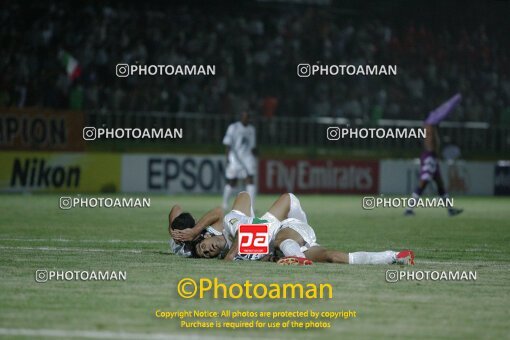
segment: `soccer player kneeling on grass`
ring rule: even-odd
[[[242,192],[237,196],[232,209],[223,219],[222,230],[216,229],[220,227],[216,220],[214,227],[221,235],[209,233],[203,234],[203,225],[198,225],[189,229],[172,231],[172,237],[176,240],[182,242],[193,241],[194,245],[191,249],[195,256],[204,258],[221,257],[228,248],[224,260],[267,260],[272,257],[257,254],[245,255],[238,254],[238,234],[239,226],[243,224],[268,224],[268,233],[270,254],[281,253],[285,256],[278,260],[278,264],[289,265],[308,265],[317,262],[327,262],[343,264],[414,264],[414,253],[409,250],[398,252],[391,251],[377,252],[363,252],[345,253],[326,249],[316,244],[316,237],[313,229],[308,223],[306,214],[303,210],[299,200],[295,195],[287,193],[282,195],[261,218],[254,217],[252,213],[251,200],[248,193]]]

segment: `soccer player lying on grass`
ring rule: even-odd
[[[436,109],[431,112],[425,122],[426,136],[424,142],[424,150],[420,158],[420,181],[418,186],[413,193],[412,197],[417,200],[419,199],[430,181],[434,181],[437,186],[438,195],[444,200],[448,198],[441,175],[437,156],[440,142],[437,125],[448,116],[448,115],[458,104],[461,100],[461,95],[457,94],[451,98]],[[454,216],[460,214],[463,210],[448,206],[448,212],[449,216]],[[414,215],[413,207],[407,207],[405,211],[406,216]]]
[[[251,202],[251,198],[247,192],[243,192],[237,196],[233,206],[233,210],[224,218],[222,209],[218,207],[205,214],[195,225],[193,219],[189,213],[183,213],[181,208],[177,205],[172,208],[169,217],[169,232],[172,238],[170,241],[170,246],[174,254],[190,257],[213,258],[217,257],[223,258],[230,248],[233,238],[228,235],[235,235],[237,228],[233,233],[228,232],[231,226],[235,228],[242,224],[267,224],[271,235],[273,235],[280,226],[280,221],[275,218],[270,212],[266,213],[261,219],[255,218]],[[272,256],[263,256],[253,255],[253,260],[269,260]],[[180,223],[180,220],[187,215],[191,217],[186,224]],[[246,208],[243,213],[234,209],[241,206]],[[182,247],[187,251],[181,251]],[[235,226],[231,225],[235,222]]]
[[[174,205],[169,214],[169,223],[168,230],[171,237],[169,241],[170,249],[174,254],[186,257],[197,257],[195,253],[195,246],[200,240],[208,239],[212,236],[222,236],[224,219],[223,218],[223,210],[219,207],[213,209],[209,211],[204,215],[195,224],[195,220],[191,214],[187,212],[183,212],[182,208],[178,205]],[[222,258],[228,250],[228,245],[218,237],[213,238],[202,244],[205,253],[200,257],[218,257],[220,254]],[[253,208],[250,203],[250,216],[254,216]],[[207,243],[208,247],[204,247]]]
[[[206,258],[218,257],[226,249],[230,249],[223,259],[228,260],[267,260],[268,256],[256,254],[244,255],[238,254],[238,229],[241,224],[268,224],[268,234],[270,255],[277,249],[285,256],[278,261],[279,264],[292,265],[292,264],[307,265],[313,262],[328,262],[346,264],[414,264],[414,253],[408,250],[397,253],[393,251],[377,252],[365,252],[345,253],[326,249],[317,245],[314,231],[308,224],[306,214],[301,207],[299,199],[294,194],[283,194],[260,219],[250,215],[252,211],[250,196],[244,191],[237,196],[232,211],[223,218],[223,235],[208,235],[195,240],[195,256]],[[202,226],[198,226],[194,231],[186,229],[172,231],[172,237],[182,242],[188,242],[194,239],[196,234],[200,234]]]

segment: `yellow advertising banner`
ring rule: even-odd
[[[121,154],[107,153],[71,153],[49,152],[0,152],[0,192],[107,192],[113,192],[120,191],[121,173]]]

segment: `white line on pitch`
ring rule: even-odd
[[[471,266],[480,265],[489,265],[493,267],[495,266],[506,267],[510,266],[510,264],[508,263],[504,263],[496,261],[471,261],[467,260],[455,261],[440,261],[422,260],[416,259],[416,264],[439,265],[459,266],[460,265],[464,266],[473,265]]]
[[[76,240],[57,238],[53,239],[49,239],[17,238],[0,238],[0,241],[5,241],[28,242],[71,242],[94,243],[138,243],[161,244],[167,244],[167,241],[155,240],[119,240],[115,239],[109,240],[84,240],[80,239]]]
[[[115,252],[138,253],[142,253],[142,250],[120,249],[109,249],[87,248],[71,248],[65,247],[67,248],[45,247],[27,247],[5,246],[0,246],[0,249],[13,250],[27,250],[50,251],[58,251],[81,252]]]
[[[502,250],[487,248],[470,248],[462,250],[446,250],[442,249],[422,248],[413,248],[413,249],[415,253],[420,251],[437,252],[454,252],[452,251],[459,252],[482,252],[497,253],[501,253],[505,252]]]
[[[186,335],[158,333],[139,333],[107,331],[91,331],[79,330],[81,331],[65,330],[37,329],[29,329],[21,328],[17,329],[11,328],[0,328],[0,335],[11,336],[46,337],[77,338],[109,339],[145,339],[149,340],[170,339],[224,339],[225,337],[214,337],[201,334],[200,335],[186,334]]]

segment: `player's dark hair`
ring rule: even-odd
[[[195,225],[195,221],[191,214],[186,212],[179,214],[173,221],[172,220],[171,227],[172,229],[181,230],[189,228],[193,228]]]

